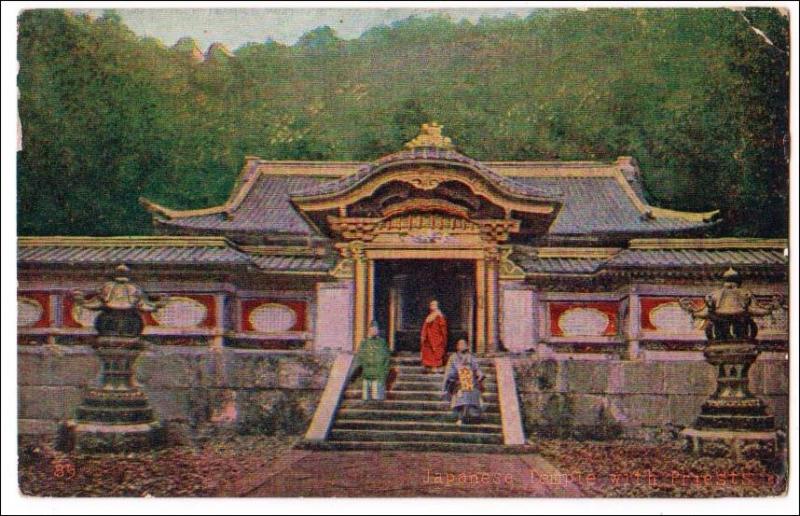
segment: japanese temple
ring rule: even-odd
[[[245,349],[250,353],[349,354],[358,346],[372,320],[377,321],[391,348],[405,360],[419,350],[419,329],[431,299],[438,300],[451,328],[450,348],[463,336],[482,359],[521,356],[549,358],[604,356],[623,361],[668,362],[683,353],[696,353],[706,337],[677,301],[684,297],[701,299],[731,266],[759,298],[787,293],[788,261],[786,240],[706,237],[720,219],[719,212],[690,213],[650,205],[645,198],[641,172],[634,157],[620,157],[614,161],[479,162],[458,152],[437,124],[427,124],[404,149],[369,163],[273,161],[248,156],[226,203],[216,207],[179,211],[142,198],[141,205],[152,214],[156,237],[20,237],[18,247],[19,311],[19,346],[79,345],[93,334],[93,314],[76,306],[69,294],[76,289],[96,288],[109,278],[118,264],[128,265],[134,278],[150,292],[170,295],[168,305],[146,316],[145,338],[159,347]],[[788,332],[785,314],[760,321],[759,340],[768,351],[786,351]],[[502,372],[498,369],[498,389],[503,390]]]

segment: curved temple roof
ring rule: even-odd
[[[619,239],[652,236],[694,236],[714,224],[718,212],[693,213],[676,211],[650,206],[643,197],[640,171],[633,157],[620,157],[614,163],[586,162],[480,162],[454,151],[448,138],[442,137],[439,126],[425,124],[422,134],[406,145],[408,149],[382,157],[371,163],[343,162],[266,161],[256,157],[248,157],[231,195],[223,205],[199,210],[172,210],[145,199],[139,201],[151,212],[158,232],[169,234],[198,235],[223,235],[235,240],[274,240],[297,238],[324,238],[294,204],[325,198],[334,198],[357,188],[390,167],[419,165],[466,169],[509,198],[561,207],[546,234],[547,239],[573,241],[595,241],[611,238]]]
[[[561,193],[556,189],[543,189],[536,186],[516,181],[513,178],[502,176],[480,162],[454,151],[434,148],[414,148],[409,150],[402,151],[385,156],[371,163],[363,165],[353,174],[348,175],[336,180],[320,183],[312,187],[292,193],[292,197],[308,197],[346,192],[367,181],[379,173],[389,165],[408,163],[452,165],[459,165],[468,167],[490,183],[513,195],[530,199],[543,199],[548,200],[561,198]]]
[[[485,168],[501,183],[518,193],[521,189],[561,200],[562,208],[548,231],[550,236],[594,239],[609,235],[649,236],[694,234],[713,225],[716,212],[692,213],[667,210],[648,205],[615,164],[518,162],[513,164],[494,163]],[[142,198],[142,204],[153,214],[155,226],[165,234],[226,235],[234,239],[241,235],[313,237],[319,236],[292,204],[292,196],[303,196],[352,188],[374,173],[373,167],[361,167],[356,163],[333,163],[273,162],[252,158],[248,163],[229,200],[221,206],[200,210],[172,210]]]

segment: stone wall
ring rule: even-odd
[[[678,359],[629,361],[605,357],[554,358],[538,359],[534,356],[516,356],[515,372],[527,435],[552,435],[602,438],[617,435],[647,439],[657,437],[672,425],[678,427],[691,425],[705,400],[713,393],[716,384],[714,368],[703,360],[701,353],[686,353],[686,357]],[[750,390],[765,401],[774,415],[779,428],[787,429],[789,363],[785,353],[765,352],[760,355],[750,372]]]
[[[210,427],[226,427],[245,432],[263,432],[284,431],[299,433],[304,431],[313,414],[324,387],[335,354],[298,352],[159,346],[152,346],[138,358],[137,378],[161,421],[166,422],[174,435],[188,437]],[[81,402],[84,390],[95,383],[100,364],[89,346],[69,346],[41,345],[18,347],[18,408],[19,430],[20,434],[55,434],[59,422],[73,417],[75,407]]]
[[[599,438],[617,435],[648,439],[665,432],[669,425],[690,426],[715,384],[715,370],[696,352],[672,359],[621,360],[608,355],[582,355],[538,357],[534,354],[512,355],[526,433]],[[246,432],[286,431],[299,434],[305,431],[320,398],[336,352],[273,351],[199,347],[152,346],[139,358],[137,376],[158,416],[179,436],[192,436],[207,428],[232,428]],[[100,368],[97,359],[89,346],[35,345],[18,347],[19,431],[23,434],[55,434],[59,422],[71,418],[87,386],[93,385]],[[767,402],[780,428],[786,428],[788,413],[788,361],[785,353],[763,352],[751,370],[751,390]]]

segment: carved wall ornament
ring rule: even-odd
[[[18,307],[17,320],[17,327],[29,327],[34,325],[40,321],[44,314],[44,310],[41,304],[35,300],[30,298],[19,296],[17,303]]]
[[[658,305],[651,310],[649,314],[649,319],[651,323],[657,330],[668,332],[674,334],[691,334],[703,328],[703,322],[692,318],[690,314],[685,311],[677,300],[672,302],[664,303]]]
[[[354,272],[354,261],[350,258],[340,258],[334,267],[330,272],[331,276],[341,279],[348,279],[353,278]]]
[[[345,239],[354,240],[371,241],[375,236],[375,231],[382,219],[377,218],[347,218],[328,216],[328,222],[333,230],[342,235]]]
[[[349,252],[352,259],[355,264],[357,262],[362,263],[366,261],[366,258],[364,244],[362,241],[354,241],[349,244]]]
[[[601,336],[606,334],[606,330],[610,322],[609,316],[601,310],[589,307],[578,307],[565,310],[557,320],[563,336]]]
[[[407,178],[405,181],[417,188],[424,190],[432,190],[439,186],[444,179],[438,176],[425,174]]]
[[[175,296],[169,298],[163,305],[156,310],[152,312],[152,318],[161,326],[176,328],[194,328],[200,326],[206,318],[209,309],[202,303],[192,298],[180,296]]]
[[[788,333],[789,324],[788,307],[781,306],[769,315],[755,318],[755,321],[761,333],[783,335]]]
[[[525,271],[511,259],[511,255],[513,252],[513,248],[509,247],[500,247],[500,265],[499,274],[502,279],[525,279]]]
[[[414,213],[403,216],[393,217],[383,221],[379,225],[376,229],[380,232],[401,233],[436,231],[452,234],[475,234],[479,233],[479,226],[473,222],[463,218],[444,215],[437,213]]]
[[[253,329],[258,332],[265,333],[276,333],[290,330],[297,323],[297,315],[293,309],[285,305],[277,303],[265,303],[252,310],[249,315],[248,320]]]
[[[416,244],[440,244],[453,242],[457,240],[447,233],[438,232],[433,229],[416,234],[406,235],[402,237],[405,242]]]
[[[469,218],[469,211],[467,208],[443,199],[427,199],[415,198],[402,201],[391,205],[383,209],[382,215],[387,218],[397,216],[405,213],[420,212],[436,212],[443,213],[457,217],[467,219]]]
[[[488,242],[500,242],[507,241],[511,233],[515,233],[519,231],[520,227],[520,221],[513,219],[485,219],[476,221],[480,227],[482,237]]]
[[[94,327],[95,321],[99,313],[98,311],[87,309],[78,304],[73,304],[70,311],[70,314],[73,320],[81,326],[86,328],[90,328]]]
[[[499,265],[501,258],[501,254],[500,249],[495,245],[491,244],[484,247],[484,257],[486,262],[495,265]]]

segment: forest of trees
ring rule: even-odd
[[[486,18],[475,24],[434,16],[407,20],[369,30],[356,40],[341,40],[328,26],[312,30],[291,47],[271,41],[250,43],[230,52],[218,45],[204,56],[188,38],[171,47],[133,33],[113,10],[96,19],[57,10],[27,10],[19,16],[19,112],[24,144],[18,158],[18,232],[23,235],[106,235],[151,233],[150,217],[136,201],[142,195],[171,207],[188,208],[216,205],[225,199],[247,154],[269,159],[370,160],[397,150],[416,133],[420,123],[435,119],[462,152],[479,160],[611,160],[620,155],[635,155],[642,167],[650,203],[694,212],[720,208],[725,221],[716,229],[721,235],[786,236],[788,231],[788,98],[789,94],[788,19],[772,8],[737,11],[725,9],[642,9],[540,10],[525,18]]]

